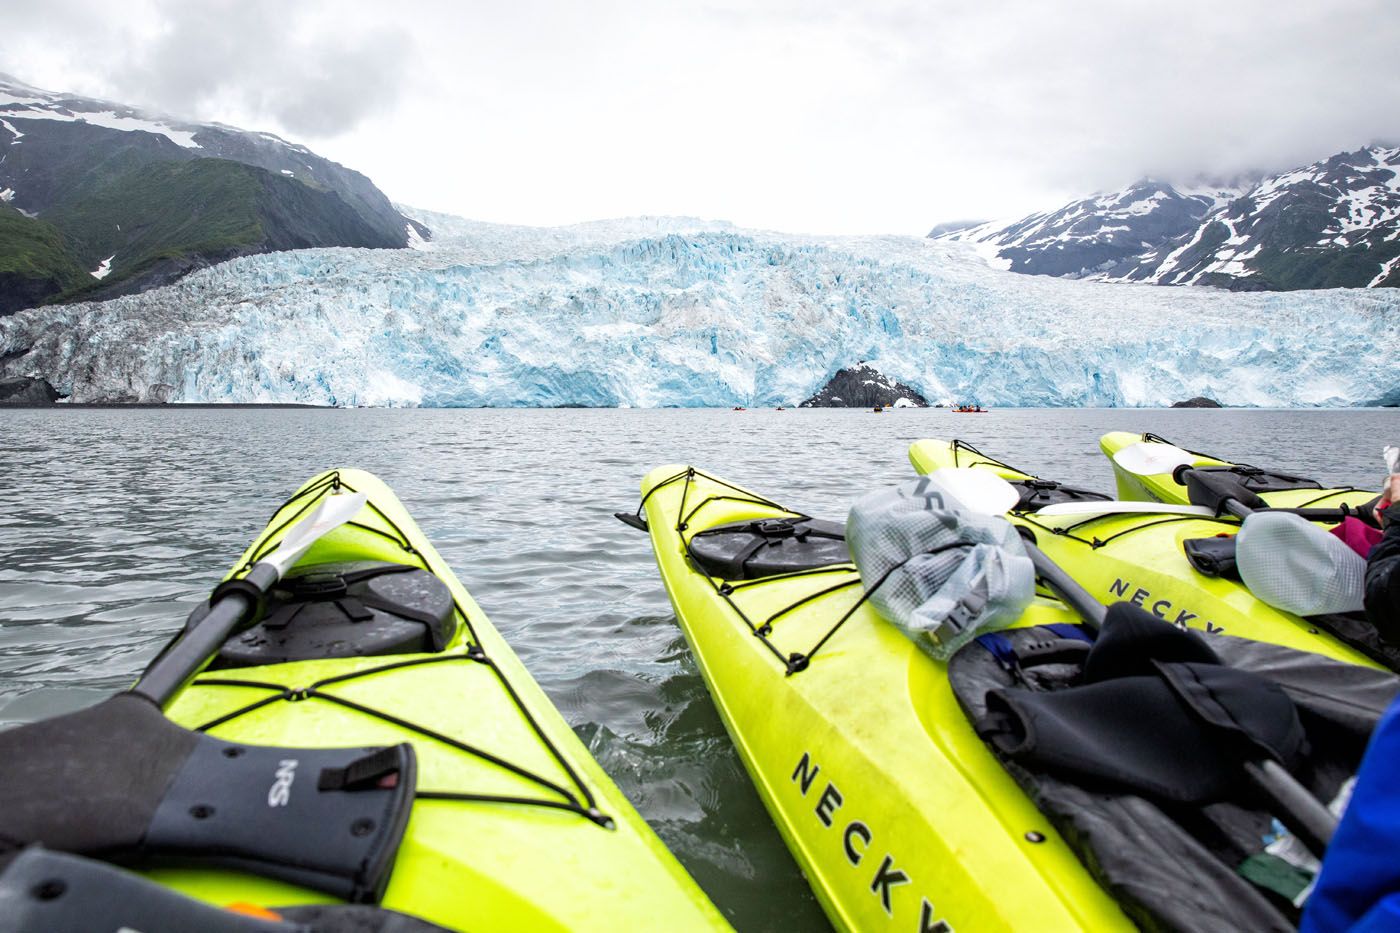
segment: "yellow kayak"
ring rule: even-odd
[[[215,660],[164,705],[164,716],[184,731],[150,717],[172,742],[197,732],[200,743],[171,788],[191,782],[194,807],[171,806],[168,790],[141,845],[162,850],[134,860],[149,879],[207,904],[296,911],[312,904],[357,900],[453,930],[728,929],[722,917],[584,747],[388,487],[367,472],[333,470],[311,479],[284,504],[235,565],[228,580],[240,580],[316,505],[334,494],[361,492],[368,498],[352,520],[319,538],[276,588],[258,624],[225,641]],[[213,749],[204,769],[266,757],[246,801],[190,778],[197,756]],[[119,725],[141,720],[143,698],[128,692],[105,702]],[[382,816],[321,816],[379,798]],[[338,876],[335,860],[364,839],[374,845]],[[25,730],[64,728],[50,720],[0,734],[0,743],[22,743]],[[349,756],[334,767],[312,763],[327,755]],[[56,848],[55,834],[39,833],[48,848]]]
[[[1299,617],[1259,601],[1239,580],[1202,574],[1186,557],[1185,543],[1234,535],[1240,529],[1237,518],[1146,512],[1112,512],[1052,516],[1039,510],[1074,495],[1107,500],[1095,492],[1073,491],[1000,462],[963,442],[928,439],[913,442],[908,453],[915,471],[925,475],[946,467],[966,467],[988,470],[1023,489],[1023,505],[1008,515],[1013,522],[1031,530],[1039,547],[1097,598],[1105,602],[1127,600],[1170,622],[1212,633],[1226,633],[1316,653],[1359,665],[1400,667],[1400,652],[1384,644],[1365,620],[1348,616]],[[1318,490],[1265,493],[1284,499],[1280,504],[1318,503]],[[1358,501],[1355,493],[1328,491],[1321,504]],[[1169,473],[1164,481],[1175,485]]]
[[[1100,448],[1111,462],[1119,497],[1126,500],[1141,500],[1177,504],[1189,503],[1187,487],[1176,480],[1172,466],[1158,472],[1139,474],[1125,468],[1114,458],[1122,452],[1147,454],[1144,460],[1149,462],[1154,452],[1181,453],[1176,456],[1158,457],[1164,467],[1176,460],[1194,467],[1204,467],[1231,471],[1242,481],[1245,488],[1260,495],[1270,505],[1276,507],[1333,507],[1342,505],[1357,506],[1376,499],[1376,492],[1347,487],[1328,488],[1309,478],[1236,463],[1193,451],[1182,450],[1154,433],[1108,432],[1100,438]]]
[[[933,660],[865,604],[857,570],[833,544],[828,565],[735,582],[699,569],[689,553],[706,532],[733,522],[773,520],[774,533],[801,515],[752,492],[685,466],[670,466],[651,471],[642,482],[645,519],[663,581],[708,688],[761,797],[833,924],[841,930],[876,931],[1129,929],[1132,925],[974,733],[949,686],[945,665]],[[1026,626],[1077,621],[1057,601],[1038,597],[1020,622]]]

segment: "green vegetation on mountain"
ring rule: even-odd
[[[104,298],[139,291],[196,269],[240,255],[323,246],[382,246],[382,236],[336,193],[241,163],[218,159],[151,163],[120,150],[104,163],[102,172],[90,172],[37,221],[5,208],[5,224],[0,226],[0,276],[9,271],[26,281],[0,279],[1,314],[40,303]],[[109,274],[100,280],[85,272],[112,258]]]
[[[54,226],[46,221],[27,217],[9,206],[0,203],[0,315],[11,313],[22,308],[41,303],[53,296],[82,285],[91,278],[66,249],[62,236]]]

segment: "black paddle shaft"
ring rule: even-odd
[[[1336,829],[1337,819],[1311,792],[1277,762],[1269,757],[1243,761],[1243,771],[1255,789],[1269,802],[1271,811],[1318,857],[1322,856]],[[1098,631],[1103,623],[1107,609],[1033,543],[1025,542],[1025,547],[1041,580],[1090,627]]]
[[[1177,482],[1187,486],[1189,502],[1209,508],[1219,515],[1226,512],[1243,520],[1256,511],[1263,510],[1296,514],[1309,521],[1338,522],[1349,516],[1363,517],[1370,513],[1370,505],[1322,508],[1316,507],[1272,507],[1232,473],[1216,470],[1204,470],[1183,465],[1172,473]]]
[[[268,563],[257,563],[241,581],[248,586],[227,591],[214,601],[207,615],[186,632],[146,670],[130,692],[145,697],[161,707],[171,699],[221,646],[254,608],[254,600],[248,589],[264,594],[279,581],[277,569]]]

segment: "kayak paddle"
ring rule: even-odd
[[[273,551],[255,563],[245,576],[227,582],[214,592],[209,613],[185,632],[145,670],[130,692],[145,697],[160,706],[169,700],[243,621],[253,612],[259,601],[310,548],[327,533],[351,520],[367,502],[363,493],[337,493],[326,497],[310,514],[289,529]]]

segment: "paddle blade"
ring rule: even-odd
[[[1122,448],[1113,455],[1114,463],[1133,474],[1143,476],[1166,474],[1173,472],[1178,466],[1194,464],[1196,456],[1173,445],[1156,442],[1138,442]]]
[[[1237,537],[1236,560],[1242,581],[1255,596],[1269,605],[1302,616],[1356,611],[1363,608],[1366,561],[1339,539],[1299,516],[1280,512],[1260,511],[1246,518]]]
[[[1001,516],[1018,504],[1022,494],[1008,481],[988,470],[973,468],[959,468],[949,467],[936,470],[926,477],[930,485],[952,501],[947,503],[947,507],[981,514]]]
[[[336,493],[327,497],[305,518],[290,529],[280,542],[276,550],[259,562],[269,564],[276,568],[278,579],[305,554],[315,542],[329,532],[350,520],[363,508],[367,501],[365,493]]]
[[[1035,514],[1042,516],[1089,516],[1139,513],[1207,517],[1214,517],[1215,513],[1209,508],[1198,505],[1173,504],[1143,501],[1095,500],[1058,502],[1039,509]]]

